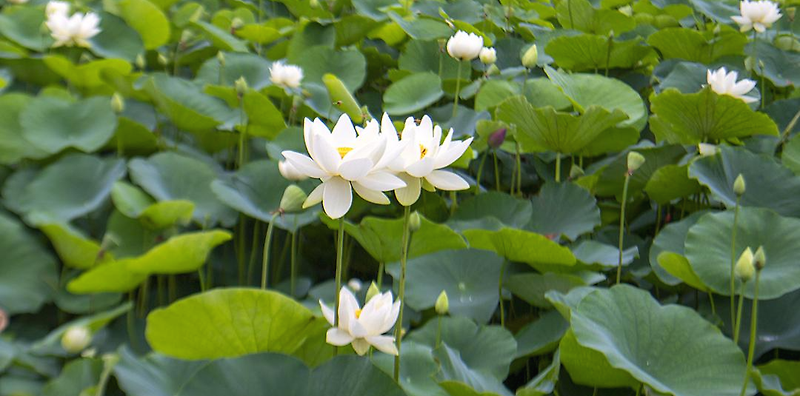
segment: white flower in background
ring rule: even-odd
[[[94,13],[76,13],[69,17],[65,14],[55,12],[47,17],[45,24],[50,29],[52,37],[56,40],[52,47],[69,46],[91,47],[91,43],[87,41],[102,31],[98,27],[100,21],[99,17]]]
[[[282,176],[288,180],[293,181],[301,181],[309,178],[304,174],[298,170],[290,163],[286,161],[279,161],[278,166],[279,171]]]
[[[361,309],[353,293],[343,287],[340,292],[340,304],[338,314],[339,326],[329,329],[326,335],[326,342],[335,346],[343,346],[351,344],[358,355],[365,355],[371,346],[385,353],[392,355],[398,355],[398,351],[395,345],[394,337],[382,335],[393,327],[398,318],[401,302],[394,302],[391,292],[380,294],[374,297],[367,302],[363,309]],[[334,311],[319,300],[323,315],[330,324],[334,326]]]
[[[759,99],[752,97],[744,95],[749,92],[754,88],[756,84],[754,80],[744,79],[737,82],[738,74],[735,70],[728,73],[724,67],[715,71],[707,70],[707,81],[712,90],[718,94],[723,95],[728,95],[740,99],[746,103],[752,103]]]
[[[361,291],[363,286],[362,281],[356,278],[351,278],[347,283],[347,287],[355,293],[357,293]]]
[[[497,58],[495,49],[491,47],[484,47],[479,54],[480,61],[485,64],[491,64],[495,63]]]
[[[319,179],[323,182],[310,193],[302,207],[306,208],[321,202],[327,215],[335,220],[344,216],[352,205],[352,189],[366,200],[378,204],[389,204],[389,199],[381,192],[397,189],[405,185],[401,179],[376,165],[390,162],[392,153],[387,153],[387,140],[382,133],[376,137],[362,129],[361,135],[357,134],[355,128],[347,115],[343,113],[331,132],[320,119],[312,121],[306,118],[304,128],[304,140],[310,157],[293,151],[282,152],[287,162],[300,172],[309,177]]]
[[[90,344],[92,340],[92,334],[89,328],[85,326],[71,326],[63,334],[61,340],[61,344],[64,350],[70,353],[77,353],[87,348]]]
[[[278,61],[273,63],[269,69],[270,73],[270,79],[273,84],[286,88],[298,88],[304,76],[302,69],[298,66],[286,64],[282,61]]]
[[[480,53],[483,48],[483,37],[477,35],[473,33],[467,33],[463,31],[459,31],[449,39],[447,43],[447,51],[450,56],[459,60],[472,60],[479,56]]]
[[[441,139],[442,131],[438,125],[434,127],[431,119],[425,115],[418,126],[412,118],[408,118],[402,134],[402,141],[405,145],[401,155],[388,166],[406,183],[405,187],[395,189],[395,196],[402,205],[409,206],[416,202],[420,195],[423,179],[433,187],[448,191],[463,190],[470,187],[464,179],[452,172],[440,170],[450,165],[463,155],[471,143],[472,138],[461,141],[452,141],[453,130],[451,129],[442,143]]]
[[[764,32],[767,28],[771,27],[773,23],[780,19],[782,15],[780,12],[777,4],[771,1],[750,1],[746,0],[740,2],[740,9],[741,15],[731,17],[736,23],[740,25],[740,31],[746,32],[752,29],[760,33]]]
[[[70,11],[70,3],[63,1],[59,1],[55,0],[57,1],[52,1],[48,2],[46,6],[45,13],[48,17],[52,15],[57,14],[67,15]]]

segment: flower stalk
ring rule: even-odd
[[[736,240],[737,228],[741,196],[745,193],[746,187],[745,181],[741,173],[735,180],[733,187],[735,193],[737,197],[734,212],[734,218],[732,227],[731,246],[730,283],[730,302],[731,324],[738,327],[735,315],[735,278],[736,256]]]
[[[400,303],[400,308],[398,317],[395,328],[395,338],[398,353],[395,357],[394,364],[394,377],[395,381],[399,381],[401,359],[400,355],[401,351],[403,323],[403,314],[405,306],[405,290],[408,250],[408,246],[410,237],[410,206],[404,206],[404,215],[402,239],[401,254],[401,271],[398,295]]]
[[[269,268],[269,261],[271,242],[274,226],[276,219],[280,212],[276,211],[272,216],[268,226],[265,238],[264,246],[263,250],[262,269],[261,289],[266,291],[267,285],[267,276]]]

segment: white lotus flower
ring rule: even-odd
[[[740,31],[745,32],[754,29],[760,33],[764,32],[767,28],[771,27],[773,23],[780,19],[782,15],[780,12],[777,4],[771,1],[762,0],[760,1],[750,1],[746,0],[740,2],[740,9],[741,15],[731,17],[736,23],[740,25]]]
[[[48,16],[45,24],[50,29],[52,37],[56,40],[52,47],[69,46],[91,47],[91,43],[87,41],[102,31],[98,28],[100,20],[96,13],[76,13],[69,17],[65,13],[55,12]]]
[[[394,145],[387,150],[387,134],[373,134],[364,127],[358,135],[349,117],[343,113],[331,132],[321,120],[305,120],[304,131],[305,144],[310,157],[293,151],[284,151],[282,154],[295,169],[309,177],[319,179],[323,182],[310,193],[302,207],[306,208],[321,202],[327,215],[335,220],[346,214],[352,204],[352,190],[367,201],[378,204],[389,204],[389,200],[382,192],[396,189],[405,186],[404,181],[382,168],[401,153]]]
[[[302,69],[298,66],[286,64],[282,61],[278,61],[273,63],[269,69],[270,73],[270,79],[273,84],[286,88],[298,88],[304,76]]]
[[[306,179],[309,177],[304,174],[298,170],[290,163],[286,161],[279,161],[278,166],[279,171],[284,178],[291,181],[301,181]]]
[[[480,61],[485,64],[491,64],[495,63],[497,58],[495,49],[491,47],[485,47],[481,49],[479,55]]]
[[[423,180],[436,188],[443,190],[451,191],[468,189],[469,185],[464,179],[454,173],[440,169],[450,165],[463,155],[471,143],[472,138],[461,141],[452,142],[452,128],[442,143],[441,139],[442,131],[438,125],[434,126],[429,116],[424,116],[418,126],[412,118],[408,118],[402,134],[402,140],[405,144],[402,152],[398,158],[389,164],[389,168],[397,173],[398,177],[406,183],[405,187],[395,189],[395,196],[402,205],[409,206],[416,202],[420,195]]]
[[[472,60],[478,57],[483,47],[483,37],[477,35],[473,33],[467,33],[463,31],[459,31],[447,41],[447,50],[449,55],[454,58],[461,60]]]
[[[745,94],[751,91],[756,85],[755,81],[748,79],[744,79],[737,82],[738,74],[735,70],[728,73],[724,67],[715,71],[707,70],[707,81],[712,90],[718,94],[723,95],[728,95],[742,100],[746,103],[751,103],[759,100],[753,97],[745,96]]]
[[[344,286],[339,293],[340,303],[338,313],[339,326],[329,329],[326,335],[326,342],[335,346],[343,346],[351,344],[358,355],[365,355],[371,346],[385,353],[392,355],[399,355],[396,347],[394,337],[382,335],[392,328],[397,320],[401,305],[399,301],[394,302],[391,292],[380,294],[374,297],[367,302],[363,309],[361,309],[354,295]],[[334,325],[334,311],[319,300],[323,315],[330,324]]]
[[[47,3],[45,11],[46,16],[50,16],[56,14],[60,14],[67,15],[70,11],[71,6],[69,2],[54,0],[56,1],[51,1]]]
[[[360,292],[363,286],[363,284],[360,279],[355,278],[351,278],[347,283],[347,287],[351,290],[356,293]]]

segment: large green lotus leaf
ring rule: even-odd
[[[570,240],[574,240],[580,235],[590,232],[601,223],[600,214],[596,199],[584,189],[573,183],[563,182],[565,183],[545,183],[541,188],[538,196],[531,199],[533,211],[530,222],[526,225],[526,229],[545,235],[563,235]]]
[[[573,266],[576,262],[576,258],[568,248],[560,245],[547,237],[538,233],[517,229],[504,227],[497,231],[474,229],[462,231],[472,248],[487,250],[495,252],[508,260],[535,265],[540,264],[566,266]]]
[[[674,88],[685,94],[694,93],[700,91],[707,82],[707,76],[708,66],[700,63],[686,62],[679,62],[672,67],[670,72],[661,80],[659,85],[655,88],[655,92],[659,93],[669,88]]]
[[[347,222],[345,224],[345,231],[359,242],[362,247],[378,262],[389,263],[401,260],[401,252],[403,225],[403,219],[385,219],[374,217],[366,217],[357,225]],[[409,258],[418,257],[443,250],[451,250],[464,249],[468,246],[461,236],[446,225],[435,223],[421,215],[421,228],[412,234],[409,246]],[[338,229],[338,222],[332,221],[326,221],[331,229]]]
[[[281,112],[268,97],[254,90],[250,90],[243,95],[244,110],[247,115],[248,121],[246,133],[253,136],[261,137],[272,140],[282,131],[286,129],[286,124]]]
[[[434,19],[423,16],[419,18],[413,17],[404,18],[393,11],[388,11],[388,15],[392,21],[396,23],[407,35],[416,40],[433,40],[450,37],[453,33],[453,30],[438,18]]]
[[[434,350],[434,355],[440,364],[441,369],[438,376],[441,379],[440,386],[447,391],[449,395],[468,396],[510,396],[512,395],[499,379],[488,373],[470,368],[461,358],[459,351],[452,348],[444,343],[438,348]]]
[[[490,374],[502,381],[508,375],[509,367],[516,353],[517,344],[512,334],[503,327],[479,325],[466,317],[443,317],[441,321],[441,341],[460,353],[461,361],[474,370]],[[439,327],[438,318],[431,319],[421,328],[414,331],[408,336],[408,340],[433,347],[435,347]]]
[[[77,318],[63,324],[52,330],[43,338],[33,343],[30,350],[33,353],[37,355],[67,357],[75,354],[64,350],[61,344],[61,340],[65,332],[71,328],[76,327],[87,327],[93,335],[105,328],[112,322],[132,309],[132,302],[127,302],[112,309],[91,315]]]
[[[489,110],[499,105],[508,98],[521,95],[521,89],[520,85],[514,82],[503,80],[489,80],[484,83],[481,86],[475,97],[475,110],[480,111]]]
[[[44,303],[50,299],[50,287],[47,282],[56,282],[57,277],[55,260],[41,244],[18,222],[0,211],[0,249],[3,253],[0,259],[0,307],[9,314],[37,312]]]
[[[106,253],[99,243],[86,237],[78,230],[67,224],[50,223],[52,224],[42,224],[39,228],[50,240],[61,260],[65,265],[76,268],[86,269],[102,263],[108,260],[113,259],[112,255]]]
[[[547,273],[542,274],[532,273],[520,273],[509,276],[504,282],[505,287],[515,295],[532,305],[541,308],[550,309],[554,306],[545,298],[545,293],[551,290],[566,294],[572,289],[578,287],[587,286],[587,281],[580,276],[571,274]]]
[[[123,0],[117,3],[121,15],[125,22],[138,32],[142,39],[144,48],[148,50],[155,49],[165,44],[169,41],[171,29],[169,20],[159,7],[147,0]]]
[[[93,152],[104,146],[112,137],[116,128],[116,117],[111,107],[110,97],[94,97],[79,101],[72,102],[49,96],[40,96],[32,101],[20,115],[20,124],[25,138],[37,147],[49,153],[54,154],[71,147],[86,152]]]
[[[134,259],[126,258],[118,261],[114,261],[97,266],[85,272],[67,284],[67,289],[70,293],[79,294],[112,293],[120,293],[132,291],[148,278],[149,274],[145,272],[136,272],[130,267],[137,261]]]
[[[612,31],[618,35],[635,28],[636,24],[632,18],[621,13],[615,10],[607,9],[595,9],[588,0],[570,0],[557,3],[556,9],[559,23],[565,28],[580,30],[585,32],[606,35]]]
[[[139,188],[126,182],[121,181],[114,184],[111,194],[112,200],[116,208],[127,217],[139,219],[144,224],[150,228],[155,229],[162,229],[177,224],[188,224],[191,220],[194,209],[194,205],[191,201],[185,200],[180,200],[156,202]]]
[[[573,105],[560,89],[560,88],[547,78],[542,77],[532,78],[526,80],[522,92],[528,101],[536,108],[548,106],[551,106],[558,110],[563,110],[571,107]]]
[[[188,200],[195,204],[194,220],[200,224],[211,226],[219,222],[227,226],[233,225],[236,220],[236,213],[221,202],[215,195],[211,189],[211,184],[219,175],[218,171],[206,162],[181,154],[170,152],[164,152],[152,156],[148,159],[133,159],[129,165],[132,179],[148,193],[160,201]]]
[[[246,24],[240,28],[235,30],[235,35],[253,43],[268,44],[273,42],[284,36],[278,29],[277,26],[270,26],[268,22],[263,24],[251,23]]]
[[[686,257],[677,253],[671,252],[662,252],[657,256],[657,261],[660,268],[673,277],[678,279],[684,283],[702,292],[709,292],[708,288],[697,275]]]
[[[799,135],[795,135],[785,145],[781,154],[781,162],[783,166],[791,170],[796,175],[800,175],[800,139]],[[0,129],[0,133],[2,133],[2,129]]]
[[[629,182],[628,197],[636,196],[644,190],[652,175],[660,168],[678,163],[685,155],[686,151],[681,145],[665,145],[659,146],[631,149],[645,157],[645,163],[631,175]],[[602,169],[594,193],[599,196],[614,196],[621,202],[627,168],[627,153],[623,152],[616,156],[612,162]]]
[[[340,356],[332,359],[313,370],[305,392],[300,395],[329,395],[334,396],[371,395],[405,396],[405,392],[393,381],[392,377],[382,372],[367,359],[351,356]]]
[[[222,29],[208,22],[198,20],[192,22],[192,26],[198,29],[209,41],[212,45],[222,51],[242,52],[243,53],[248,51],[247,43],[235,37],[229,32]]]
[[[150,95],[160,111],[170,118],[177,127],[185,130],[201,132],[212,129],[232,119],[239,119],[239,111],[233,111],[221,100],[205,94],[201,87],[183,79],[172,77],[162,74],[154,74],[144,85],[145,91]]]
[[[504,225],[516,228],[522,228],[529,222],[532,216],[532,206],[531,201],[518,199],[504,193],[491,191],[474,196],[460,202],[455,214],[450,219],[448,223],[453,229],[460,231],[471,229],[483,229],[498,230]]]
[[[218,199],[230,207],[249,216],[267,223],[271,221],[274,212],[279,209],[281,199],[285,189],[292,183],[281,176],[276,162],[263,160],[250,162],[234,173],[225,176],[213,182],[211,187]],[[295,232],[300,228],[318,220],[319,208],[315,207],[296,214],[283,214],[276,218],[275,225],[287,231]],[[300,184],[310,191],[310,182],[305,182]]]
[[[606,130],[613,127],[628,117],[622,111],[616,110],[612,113],[599,106],[589,106],[583,115],[576,116],[569,113],[557,112],[553,107],[534,108],[521,95],[506,100],[497,107],[497,118],[512,125],[516,125],[518,139],[525,152],[548,151],[555,151],[561,153],[578,153],[599,137]]]
[[[650,118],[651,128],[658,141],[666,141],[670,143],[692,144],[758,135],[778,135],[778,128],[768,115],[754,111],[743,101],[727,95],[718,95],[708,87],[697,93],[683,94],[675,89],[669,89],[651,98],[651,109],[654,115]]]
[[[384,105],[384,110],[391,115],[406,115],[422,109],[434,103],[441,98],[444,94],[441,87],[442,83],[440,77],[433,73],[429,72],[422,72],[410,75],[392,84],[385,92],[383,97]]]
[[[433,41],[412,40],[406,44],[403,52],[398,59],[398,69],[405,70],[415,73],[421,73],[426,72],[437,73],[442,79],[455,79],[457,76],[458,62],[447,54],[442,52],[437,41]],[[441,74],[439,74],[440,69],[441,64]],[[476,103],[476,110],[478,108]]]
[[[405,392],[410,396],[446,396],[444,390],[439,386],[434,378],[440,369],[433,357],[433,348],[419,343],[414,342],[409,339],[403,341],[401,352],[400,384]],[[388,375],[393,375],[394,361],[394,355],[382,354],[373,354],[372,360],[375,365]]]
[[[658,257],[663,252],[670,252],[683,255],[686,236],[690,229],[702,215],[709,213],[706,211],[698,211],[686,217],[679,221],[670,223],[663,227],[654,239],[648,253],[651,267],[658,278],[663,282],[668,285],[674,286],[679,284],[681,280],[672,275],[659,265]]]
[[[768,209],[744,207],[739,212],[736,236],[736,259],[748,247],[755,249],[762,245],[768,259],[765,268],[761,271],[759,299],[774,299],[800,288],[800,268],[796,260],[800,252],[800,219],[783,217]],[[705,214],[690,229],[686,237],[685,254],[699,278],[715,292],[724,295],[730,295],[731,236],[734,215],[733,211]],[[755,282],[747,282],[744,293],[746,297],[752,298],[754,290]],[[739,289],[737,280],[737,294]]]
[[[260,353],[229,359],[221,359],[210,362],[201,367],[190,377],[185,379],[185,383],[173,394],[186,396],[219,395],[243,396],[247,395],[260,394],[267,390],[272,393],[289,396],[303,396],[311,381],[309,369],[299,360],[293,357],[280,354],[268,353]]]
[[[232,235],[228,231],[215,230],[189,233],[175,236],[163,243],[153,248],[141,257],[135,259],[127,265],[133,272],[159,274],[177,274],[195,271],[205,264],[211,251],[215,247],[231,239]]]
[[[704,396],[712,392],[717,395],[738,395],[745,372],[744,356],[739,348],[716,328],[693,310],[686,307],[674,305],[662,306],[645,291],[626,285],[618,285],[606,290],[599,290],[587,295],[573,312],[571,321],[573,332],[578,343],[601,353],[607,358],[611,366],[626,371],[637,380],[662,393],[689,396],[693,395]],[[756,393],[751,390],[746,394]]]
[[[42,396],[70,396],[79,395],[86,389],[94,387],[99,381],[104,364],[100,358],[82,358],[70,362],[65,365],[59,376],[49,381],[42,390]]]
[[[657,31],[648,37],[647,43],[659,50],[665,60],[674,58],[707,64],[722,56],[741,55],[747,42],[747,36],[731,29],[723,29],[717,36],[710,30],[702,32],[695,29],[672,27]]]
[[[528,324],[518,331],[515,337],[518,345],[517,348],[516,358],[541,355],[550,352],[557,347],[559,342],[569,327],[569,324],[558,311],[552,310],[544,313],[536,320]]]
[[[303,69],[304,74],[303,83],[306,84],[310,83],[322,85],[322,78],[325,74],[329,73],[334,75],[343,82],[351,92],[357,90],[364,83],[366,76],[366,61],[364,56],[361,52],[354,50],[337,51],[331,48],[324,46],[318,46],[306,49],[297,56],[295,63]]]
[[[627,69],[639,66],[645,63],[651,63],[657,59],[655,52],[651,47],[642,44],[643,39],[637,38],[630,40],[611,40],[606,36],[585,34],[578,36],[563,36],[550,40],[546,48],[547,54],[554,58],[555,63],[563,68],[575,71],[585,71],[620,68]]]
[[[29,221],[36,223],[38,218],[48,222],[58,221],[66,222],[92,212],[105,203],[114,183],[126,174],[124,160],[110,158],[105,160],[94,156],[83,154],[68,154],[41,170],[22,170],[11,176],[4,185],[3,192],[5,206],[18,213],[26,215]]]
[[[689,175],[711,190],[714,196],[730,209],[736,206],[736,196],[733,190],[734,181],[740,174],[744,177],[746,184],[746,190],[741,198],[740,205],[745,206],[769,208],[784,216],[800,216],[800,202],[797,198],[800,193],[800,177],[794,175],[790,170],[783,167],[773,158],[753,153],[744,149],[722,146],[718,155],[704,157],[693,162],[689,169]]]
[[[762,385],[760,389],[767,396],[797,396],[800,392],[800,377],[796,374],[800,372],[800,362],[780,359],[774,359],[768,363],[757,367],[760,374]],[[767,389],[773,390],[774,393],[769,393]]]
[[[627,115],[628,119],[619,123],[619,127],[634,127],[637,131],[641,131],[647,122],[647,110],[643,100],[635,90],[620,80],[593,74],[568,74],[546,67],[545,71],[552,82],[559,86],[564,93],[570,100],[578,112],[585,113],[592,105],[601,107],[611,112],[619,110]]]
[[[602,353],[583,346],[578,343],[571,327],[563,336],[559,345],[559,351],[561,363],[569,373],[572,380],[577,384],[601,388],[608,388],[627,387],[634,388],[639,386],[639,382],[632,377],[626,371],[613,367]]]
[[[211,58],[205,61],[197,72],[197,76],[195,80],[207,84],[232,86],[238,79],[243,77],[251,89],[260,90],[271,85],[269,69],[272,63],[254,54],[230,52],[232,53],[223,53],[225,58],[225,63],[221,70],[218,57]]]
[[[89,40],[91,44],[90,50],[95,54],[101,57],[108,58],[120,58],[131,62],[135,61],[136,57],[144,52],[144,46],[141,38],[138,32],[126,24],[124,20],[116,16],[106,12],[99,13],[100,22],[99,27],[101,32]]]
[[[661,167],[655,170],[645,186],[644,190],[651,199],[660,205],[664,205],[674,200],[687,197],[691,195],[701,192],[701,186],[697,181],[689,177],[689,165],[679,165],[669,164]]]
[[[154,350],[169,356],[192,360],[239,356],[260,352],[277,352],[291,354],[297,351],[307,340],[309,334],[316,334],[320,328],[329,326],[325,320],[314,316],[309,310],[293,300],[276,292],[260,290],[231,288],[214,290],[182,299],[166,308],[154,310],[147,318],[146,338]]]
[[[84,63],[76,66],[72,61],[65,57],[60,55],[49,55],[43,59],[44,63],[53,71],[77,87],[94,88],[102,87],[107,84],[103,79],[101,74],[107,69],[120,75],[128,75],[132,69],[131,63],[121,59],[102,59]]]
[[[409,260],[407,264],[406,304],[413,309],[420,310],[432,308],[441,291],[446,291],[449,297],[449,312],[455,316],[464,316],[475,320],[480,323],[485,323],[494,315],[499,299],[498,288],[502,259],[493,253],[469,249],[453,251],[442,251]],[[395,279],[399,279],[400,268],[397,264],[388,266],[387,270]]]
[[[28,107],[33,100],[30,96],[16,93],[6,93],[0,97],[0,164],[13,164],[27,158],[38,159],[44,158],[48,155],[45,151],[35,146],[24,137],[23,129],[20,123],[20,115],[24,109]]]
[[[690,0],[690,4],[694,6],[699,12],[713,20],[722,24],[732,24],[731,16],[740,15],[739,4],[735,2],[729,1],[703,0]]]
[[[45,15],[41,8],[32,7],[17,7],[9,9],[3,9],[4,13],[0,16],[0,33],[6,38],[22,46],[35,51],[45,52],[52,45],[54,41],[46,31],[42,31],[42,27],[45,21]]]
[[[194,378],[198,371],[210,363],[206,361],[195,361],[175,359],[154,352],[142,357],[136,356],[127,346],[119,349],[120,360],[113,372],[119,386],[128,396],[175,396],[187,382]]]
[[[397,4],[395,0],[353,0],[352,2],[353,6],[359,13],[367,16],[377,21],[382,21],[388,18],[384,9],[385,8]]]
[[[776,86],[781,87],[800,86],[800,71],[797,65],[800,64],[800,55],[795,52],[784,51],[773,46],[772,43],[762,40],[756,44],[750,43],[745,51],[749,55],[753,54],[754,50],[758,53],[756,56],[759,62],[763,62],[764,66],[757,68],[758,73],[762,75]]]
[[[578,262],[582,263],[588,266],[602,270],[616,268],[619,264],[619,247],[594,240],[587,239],[574,244],[571,249]],[[629,265],[635,259],[639,257],[639,247],[635,245],[623,250],[623,266]]]
[[[522,387],[517,390],[517,396],[545,396],[551,394],[554,390],[560,374],[561,362],[560,355],[560,351],[557,351],[553,356],[551,364],[540,370],[538,375]]]

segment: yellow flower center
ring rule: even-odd
[[[355,312],[355,316],[357,319],[361,317],[360,316],[362,312],[362,310],[361,309],[357,309]]]
[[[339,154],[342,159],[344,158],[346,154],[353,150],[353,148],[349,147],[338,147],[337,150]]]
[[[419,145],[420,149],[420,159],[424,158],[428,151],[428,149],[421,144]]]

